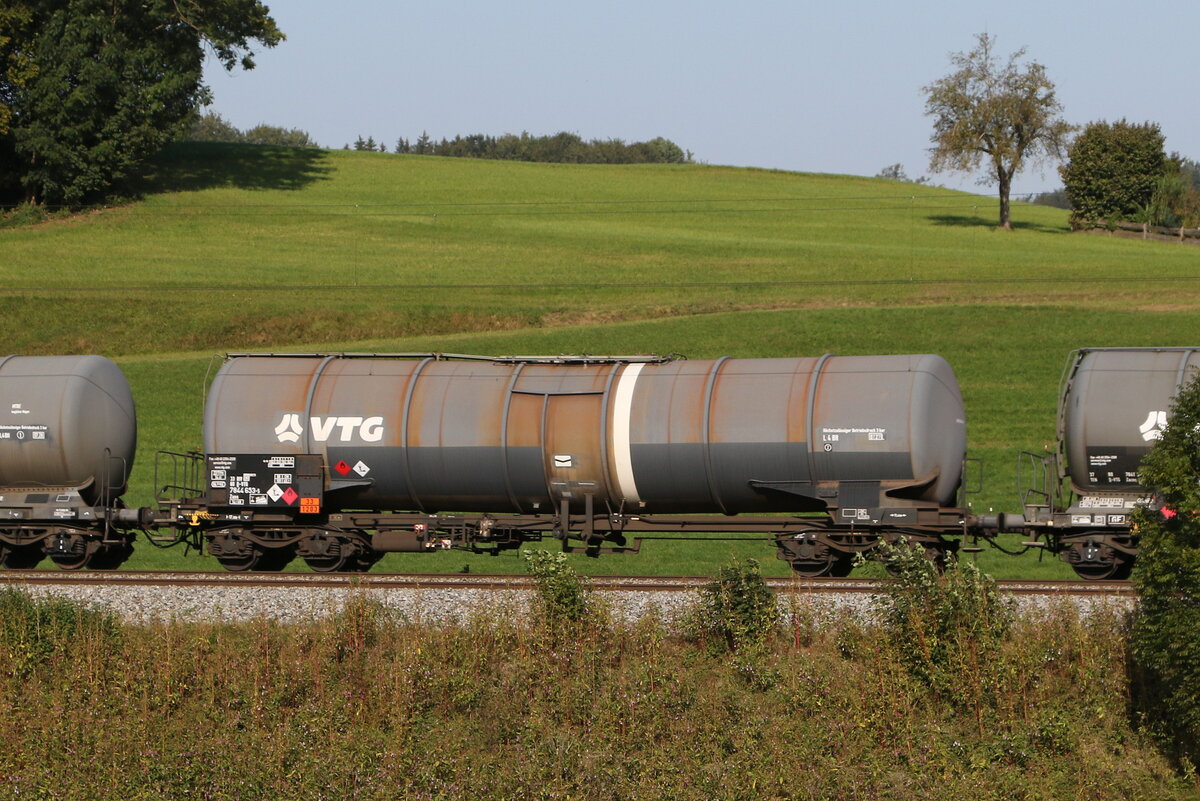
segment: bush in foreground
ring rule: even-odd
[[[1189,766],[1200,762],[1200,482],[1200,378],[1192,381],[1176,396],[1168,426],[1140,468],[1141,482],[1161,500],[1163,510],[1140,509],[1134,517],[1141,535],[1141,548],[1132,578],[1141,599],[1133,628],[1133,651],[1139,670],[1136,700],[1142,712],[1176,756]]]

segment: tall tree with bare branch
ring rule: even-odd
[[[951,54],[954,72],[924,87],[927,115],[934,118],[930,166],[931,171],[974,172],[983,168],[982,184],[998,184],[1000,205],[1000,228],[1011,229],[1010,196],[1013,178],[1027,166],[1062,157],[1073,127],[1060,116],[1062,107],[1043,65],[1034,62],[1020,63],[1025,55],[1024,47],[1003,60],[995,54],[995,38],[985,33],[977,35],[977,46],[969,52]]]

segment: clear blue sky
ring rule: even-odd
[[[414,140],[425,130],[435,139],[468,133],[573,132],[587,139],[668,137],[706,163],[871,176],[899,161],[913,178],[927,173],[930,121],[924,114],[923,86],[950,72],[949,53],[972,49],[975,33],[988,31],[1003,55],[1024,46],[1055,82],[1068,120],[1080,124],[1099,119],[1159,122],[1169,150],[1200,160],[1200,1],[986,2],[968,0],[903,3],[874,0],[832,2],[753,0],[715,5],[675,0],[613,0],[579,3],[538,0],[398,3],[393,0],[267,0],[288,40],[273,50],[259,50],[256,70],[226,74],[211,63],[205,76],[215,95],[213,110],[241,129],[263,122],[306,130],[323,146],[336,147],[370,135],[392,147],[399,136]],[[1061,183],[1052,167],[1018,175],[1015,193],[1053,189]],[[989,193],[971,178],[943,172],[932,180],[950,187]]]

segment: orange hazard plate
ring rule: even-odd
[[[300,500],[300,512],[303,514],[314,514],[320,512],[320,497],[302,497]]]

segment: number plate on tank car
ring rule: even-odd
[[[210,506],[246,509],[262,508],[279,509],[293,509],[306,514],[319,513],[323,488],[322,461],[319,455],[284,456],[261,454],[239,454],[235,455],[210,455],[206,456],[207,498]]]

